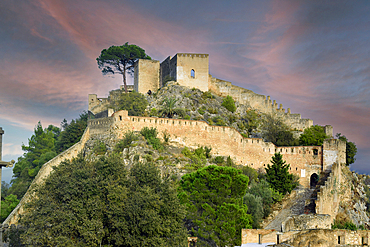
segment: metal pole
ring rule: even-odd
[[[0,161],[2,161],[2,136],[4,133],[3,129],[2,128],[1,126],[0,128]],[[0,164],[0,214],[1,212],[1,188],[2,172],[2,167]],[[0,247],[3,247],[3,242],[2,237],[3,233],[2,230],[3,226],[2,228],[2,223],[1,221],[0,237]]]

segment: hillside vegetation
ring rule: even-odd
[[[242,228],[259,228],[262,220],[271,213],[272,206],[298,185],[298,179],[289,174],[289,164],[285,164],[280,154],[276,154],[266,170],[255,171],[252,167],[235,165],[232,159],[226,156],[212,156],[211,147],[204,146],[194,149],[169,142],[171,136],[166,132],[160,133],[154,128],[144,128],[139,132],[127,132],[120,141],[111,133],[95,136],[88,140],[83,151],[78,158],[62,163],[43,184],[35,189],[36,199],[27,204],[28,210],[21,220],[22,229],[11,229],[4,235],[13,242],[34,245],[98,246],[186,246],[186,236],[198,236],[197,246],[229,246],[240,245],[240,233]],[[245,137],[258,137],[281,146],[308,145],[319,145],[327,136],[322,134],[323,126],[314,126],[303,133],[300,138],[296,138],[297,132],[286,125],[282,119],[256,111],[247,105],[241,105],[230,97],[220,97],[211,93],[179,86],[174,82],[170,82],[154,94],[144,95],[135,92],[122,94],[110,103],[114,110],[127,109],[130,115],[188,119],[204,121],[211,125],[230,126],[236,129]],[[42,165],[77,142],[86,128],[87,114],[83,114],[69,124],[64,120],[60,128],[53,126],[43,129],[40,123],[36,126],[34,135],[29,139],[29,144],[21,147],[25,152],[15,165],[12,185],[7,192],[1,216],[5,218],[16,205],[26,191]],[[362,195],[370,198],[367,186]],[[348,223],[354,221],[355,217],[349,217]]]

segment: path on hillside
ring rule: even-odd
[[[264,229],[274,229],[278,231],[281,231],[281,226],[282,222],[286,220],[289,217],[295,215],[299,215],[304,213],[305,203],[306,200],[310,198],[314,190],[312,189],[302,188],[298,188],[297,191],[297,195],[293,198],[288,201],[286,205],[277,215]]]

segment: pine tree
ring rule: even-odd
[[[297,186],[294,182],[293,174],[289,173],[290,164],[286,164],[286,162],[282,159],[282,155],[279,153],[275,153],[275,154],[272,158],[271,163],[273,164],[268,164],[267,168],[265,168],[266,172],[266,178],[267,180],[270,184],[273,189],[283,194],[283,195],[287,193],[288,191],[289,193]]]

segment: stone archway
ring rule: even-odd
[[[313,173],[310,178],[310,188],[315,188],[319,180],[319,176],[315,173]]]

